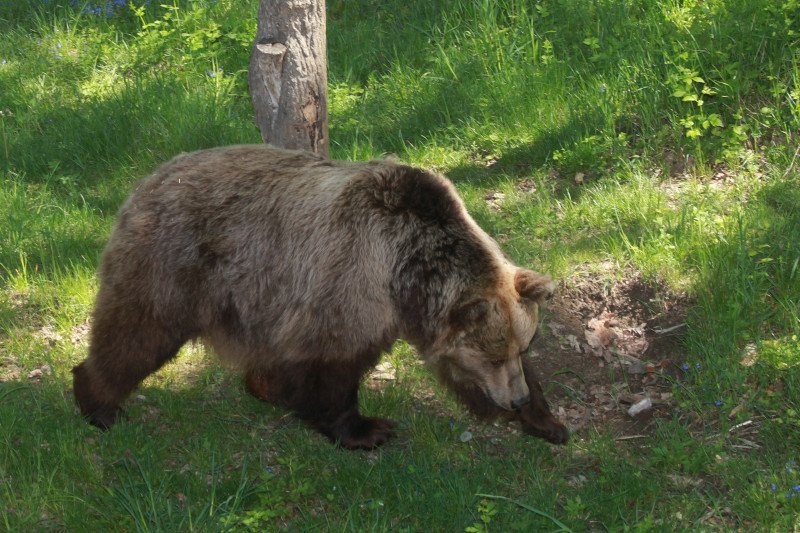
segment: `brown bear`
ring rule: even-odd
[[[333,441],[347,448],[375,448],[390,439],[394,423],[387,419],[362,417],[357,398],[360,380],[399,337],[408,341],[442,380],[480,417],[517,417],[525,431],[554,443],[566,443],[568,432],[551,414],[526,352],[537,329],[539,306],[554,291],[551,278],[511,265],[495,242],[470,218],[450,181],[427,171],[387,161],[357,163],[326,160],[312,154],[258,145],[211,149],[177,156],[140,183],[123,207],[103,256],[88,358],[73,369],[75,398],[90,423],[106,429],[114,423],[124,399],[148,376],[172,358],[186,341],[201,338],[244,372],[246,388],[257,397],[286,407]]]

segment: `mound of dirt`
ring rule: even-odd
[[[580,273],[562,281],[545,315],[542,339],[534,352],[554,412],[575,432],[579,433],[594,428],[603,431],[610,429],[620,438],[648,432],[655,417],[668,416],[672,405],[672,378],[679,374],[682,361],[681,337],[685,329],[685,318],[689,303],[686,296],[671,292],[663,284],[646,280],[637,272],[628,269],[620,280],[605,273]]]

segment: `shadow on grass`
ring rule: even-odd
[[[25,181],[42,183],[60,181],[77,190],[84,191],[116,175],[147,170],[181,152],[215,146],[255,140],[258,133],[250,118],[249,101],[228,106],[220,104],[215,97],[213,86],[187,88],[180,83],[155,79],[129,83],[117,93],[107,98],[84,102],[73,107],[52,109],[36,112],[28,119],[34,122],[23,130],[21,125],[9,142],[10,166],[24,173]],[[104,199],[90,194],[84,197],[91,207],[107,210],[109,206]]]
[[[740,386],[749,390],[772,387],[777,379],[781,390],[773,400],[795,406],[800,400],[800,367],[792,365],[790,360],[781,360],[781,352],[788,354],[798,347],[796,339],[800,334],[800,176],[795,176],[769,182],[749,203],[739,219],[737,227],[729,228],[726,235],[701,250],[696,258],[702,275],[697,284],[698,303],[689,316],[689,337],[687,341],[692,351],[705,355],[720,376],[714,380],[715,386],[737,390]],[[747,345],[755,351],[757,364],[751,368],[739,364],[747,351]],[[760,350],[771,353],[771,357],[759,357]]]
[[[800,181],[796,178],[791,180],[777,180],[765,186],[749,204],[739,220],[738,227],[728,229],[728,234],[703,250],[700,260],[705,274],[698,283],[697,290],[704,304],[696,321],[700,332],[721,347],[736,350],[741,343],[791,331],[800,332],[799,313],[800,297],[800,187]]]
[[[574,143],[587,135],[600,131],[603,126],[603,116],[588,109],[580,113],[571,115],[567,121],[546,130],[532,143],[521,145],[506,151],[489,168],[484,164],[471,164],[454,167],[448,171],[448,177],[455,182],[466,182],[476,185],[485,186],[495,182],[499,179],[514,180],[529,178],[535,172],[542,169],[551,158],[554,151]],[[555,185],[554,190],[559,198],[568,189],[574,198],[583,188],[569,186],[574,183],[570,180],[559,180]]]

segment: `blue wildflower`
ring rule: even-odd
[[[448,425],[451,430],[455,427],[455,422],[453,420],[449,420],[451,421],[448,421]]]
[[[56,48],[60,49],[61,47],[62,49],[62,45],[60,42],[56,44]]]
[[[680,366],[682,370],[687,371],[689,370],[689,365],[685,363],[684,364]]]
[[[696,369],[700,369],[701,366],[700,363],[696,363],[695,366]]]
[[[715,399],[714,404],[716,407],[720,407],[722,405],[722,401],[720,400],[716,400]]]
[[[273,468],[268,466],[268,467],[265,468],[266,472],[272,475],[274,472]]]
[[[771,485],[771,489],[774,493],[777,489],[777,487],[775,483],[772,483]]]
[[[794,490],[796,492],[800,492],[800,485],[796,485],[791,489]]]

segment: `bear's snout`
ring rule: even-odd
[[[531,399],[530,394],[523,397],[512,401],[511,404],[512,409],[516,411],[520,410],[521,408],[530,403]]]

